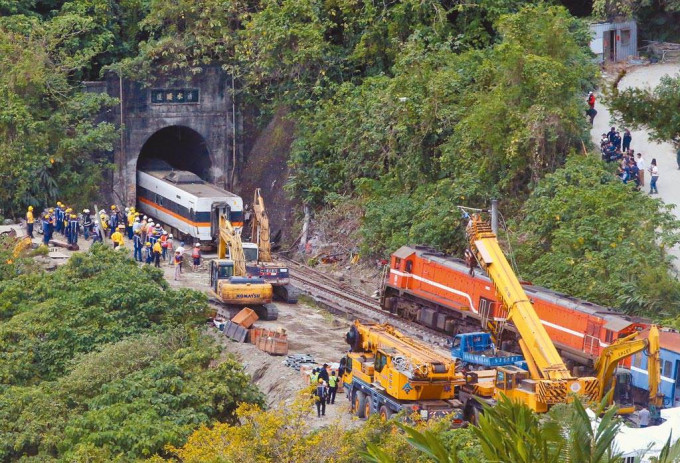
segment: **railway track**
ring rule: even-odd
[[[449,345],[449,338],[434,330],[403,319],[383,310],[377,301],[331,278],[324,274],[298,262],[279,255],[279,259],[283,260],[288,264],[289,268],[291,283],[303,292],[309,295],[337,315],[341,315],[351,321],[357,318],[364,321],[383,323],[389,323],[404,333],[428,343],[445,348]]]

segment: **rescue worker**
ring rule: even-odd
[[[134,208],[133,208],[129,210],[128,211],[126,207],[127,213],[127,228],[128,238],[132,240],[134,229],[133,231],[133,227],[135,222],[135,217]]]
[[[91,217],[89,209],[84,209],[82,215],[83,235],[85,240],[88,240],[91,233],[92,233],[92,229],[93,221]]]
[[[146,233],[146,229],[148,221],[148,218],[145,214],[141,222],[141,231],[142,241],[145,242],[146,242],[146,237],[147,237]]]
[[[69,232],[69,228],[70,217],[72,213],[72,208],[66,208],[64,213],[63,214],[63,222],[62,226],[64,231],[64,235],[67,239],[67,243],[68,242],[69,236],[68,237]]]
[[[102,243],[103,241],[103,236],[98,223],[97,222],[93,222],[92,228],[93,244],[98,242]]]
[[[315,368],[314,368],[310,376],[310,384],[313,385],[318,383],[318,370]]]
[[[194,246],[192,253],[193,265],[193,270],[196,271],[199,269],[201,258],[200,244],[197,242]]]
[[[49,213],[45,213],[42,218],[43,238],[43,243],[46,247],[48,245],[50,238],[50,218]]]
[[[157,234],[156,233],[156,229],[153,225],[153,223],[149,224],[151,225],[147,225],[147,239],[151,244],[153,246],[155,245],[159,238]]]
[[[48,241],[52,239],[55,228],[55,224],[54,209],[50,207],[48,217]]]
[[[157,239],[156,242],[153,244],[152,251],[153,249],[154,266],[158,268],[160,267],[160,260],[162,252],[162,248],[161,244]]]
[[[162,258],[164,261],[167,260],[168,240],[168,233],[167,231],[163,231],[161,236],[159,240],[161,244],[162,250]]]
[[[123,232],[125,228],[124,225],[119,225],[115,232],[114,230],[111,234],[111,241],[112,239],[114,249],[116,249],[124,247],[124,239]]]
[[[328,383],[329,389],[327,403],[330,404],[334,404],[335,399],[338,387],[338,378],[335,371],[332,371]]]
[[[182,260],[183,259],[181,253],[178,251],[176,251],[174,257],[173,261],[175,266],[174,273],[174,280],[180,280],[181,274],[181,270],[180,272]]]
[[[172,233],[168,233],[167,244],[167,248],[168,255],[169,265],[172,265],[174,256],[173,255],[173,247],[174,249],[173,242],[173,237]]]
[[[103,236],[108,236],[108,217],[104,213],[100,214],[101,225],[102,229],[100,231],[102,238],[102,243],[103,241]]]
[[[113,205],[111,207],[111,211],[109,219],[109,226],[111,231],[111,235],[113,235],[114,231],[117,231],[118,227],[118,216],[116,212],[116,207],[117,206]]]
[[[138,231],[140,232],[140,238],[141,236],[141,220],[139,216],[135,217],[134,222],[132,227],[133,229],[133,234]]]
[[[34,238],[33,233],[34,223],[33,206],[28,206],[28,209],[26,214],[27,230],[27,236],[31,238],[32,239]]]
[[[143,243],[141,237],[141,231],[138,229],[134,231],[133,238],[133,243],[134,249],[133,256],[135,261],[142,262],[142,253]]]
[[[152,260],[152,250],[151,245],[152,244],[147,241],[144,246],[143,251],[143,256],[146,264],[151,264]]]
[[[322,368],[319,369],[318,374],[318,378],[324,380],[327,384],[329,379],[329,375],[327,370],[328,366],[328,364],[323,364]]]
[[[63,234],[63,230],[62,226],[63,222],[63,214],[62,203],[59,201],[57,201],[57,205],[55,209],[54,210],[56,221],[55,226],[56,224],[56,231]]]
[[[316,404],[318,417],[325,416],[325,408],[328,395],[328,389],[326,385],[324,380],[320,379],[314,393]]]
[[[71,214],[68,227],[69,228],[68,233],[69,231],[69,240],[70,238],[69,244],[77,244],[79,231],[80,231],[80,223],[76,214]]]

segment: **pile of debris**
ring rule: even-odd
[[[667,42],[649,41],[646,47],[651,56],[655,56],[663,62],[673,61],[674,62],[680,60],[680,44],[676,43]]]
[[[316,365],[316,362],[312,356],[308,354],[293,354],[287,356],[286,360],[284,360],[283,364],[288,367],[292,368],[298,371],[300,371],[303,365]]]
[[[230,320],[226,321],[214,319],[215,324],[219,330],[224,332],[225,336],[236,342],[249,342],[270,355],[288,355],[288,342],[287,335],[283,329],[271,330],[265,328],[255,327],[254,324],[259,318],[255,311],[249,308],[244,308]]]

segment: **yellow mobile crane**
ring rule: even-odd
[[[372,414],[378,413],[384,418],[389,418],[393,414],[405,409],[419,414],[424,419],[435,417],[448,416],[454,424],[462,424],[463,420],[460,401],[455,400],[456,387],[466,382],[464,377],[455,371],[455,361],[446,355],[440,354],[428,346],[404,335],[389,324],[363,324],[356,320],[345,338],[352,350],[340,362],[340,375],[348,398],[351,402],[354,413],[361,418],[366,418]]]
[[[616,340],[609,346],[603,349],[595,364],[599,385],[598,400],[602,399],[609,391],[613,390],[608,399],[608,404],[616,403],[619,407],[619,414],[628,414],[634,412],[634,407],[632,398],[624,386],[629,386],[630,377],[627,384],[622,384],[617,374],[618,363],[622,360],[643,351],[647,351],[648,359],[649,395],[648,400],[652,417],[658,416],[658,411],[663,405],[663,395],[658,392],[661,374],[659,332],[657,325],[652,325],[647,339],[636,339],[638,334],[634,333],[624,338]]]
[[[210,285],[216,297],[224,304],[228,306],[250,306],[257,312],[259,317],[266,320],[275,320],[278,316],[278,311],[272,304],[272,286],[259,277],[249,277],[246,271],[246,258],[240,236],[236,231],[226,216],[220,213],[219,220],[218,251],[218,258],[211,261],[210,274]],[[230,318],[228,313],[220,313],[220,315]],[[226,259],[228,250],[231,259]]]
[[[471,250],[493,283],[500,301],[508,313],[507,320],[513,322],[520,336],[519,344],[528,366],[529,372],[513,365],[497,367],[494,392],[494,398],[501,393],[514,400],[521,401],[537,412],[545,412],[552,404],[569,402],[569,393],[574,393],[590,399],[596,398],[599,390],[598,381],[595,377],[574,377],[567,368],[533,308],[532,304],[507,260],[489,223],[483,220],[479,214],[475,213],[471,216],[466,215],[469,219],[467,226],[467,234]]]
[[[257,259],[254,263],[248,262],[248,273],[258,274],[262,278],[273,286],[274,296],[278,299],[288,303],[297,303],[298,299],[298,292],[290,283],[289,269],[284,263],[274,261],[271,253],[270,230],[269,220],[261,193],[260,188],[256,188],[254,195],[253,206],[252,229],[251,240],[256,241],[258,250]]]

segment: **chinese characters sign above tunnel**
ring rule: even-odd
[[[194,89],[183,88],[179,89],[151,89],[151,99],[152,103],[161,104],[171,104],[194,103],[199,103],[199,89]]]

